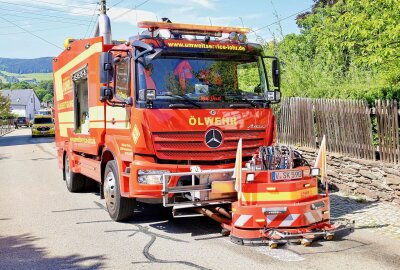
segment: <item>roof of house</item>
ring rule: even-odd
[[[0,93],[4,96],[9,97],[11,100],[11,105],[27,105],[29,102],[32,95],[32,92],[36,97],[36,94],[33,89],[15,89],[11,90],[1,90]]]

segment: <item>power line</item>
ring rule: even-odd
[[[21,16],[16,15],[2,14],[2,16],[8,16],[19,17],[31,19],[38,19],[42,22],[30,23],[23,25],[19,25],[22,27],[34,25],[44,24],[48,24],[48,22],[56,23],[60,23],[65,24],[65,22],[63,21],[51,19],[46,19],[44,22],[42,18],[32,18]],[[82,23],[68,22],[68,24],[77,25],[84,25],[86,26],[87,24]],[[21,19],[23,20],[13,20],[14,23],[19,22],[27,22],[27,20],[25,19]],[[5,27],[0,27],[0,29],[11,28],[8,26],[3,26]]]
[[[37,35],[22,27],[21,27],[18,25],[2,17],[0,17],[0,19],[1,19],[19,28],[27,33],[28,33],[43,41],[56,47],[62,50],[64,49],[55,44]]]
[[[50,22],[56,22],[68,24],[77,24],[82,25],[82,24],[86,25],[88,24],[84,22],[90,22],[88,21],[84,21],[76,20],[76,22],[71,22],[71,19],[69,18],[65,18],[65,20],[60,20],[64,18],[62,18],[55,16],[48,16],[44,18],[42,17],[32,17],[14,14],[9,14],[5,13],[0,15],[7,17],[9,17],[24,18],[19,20],[14,20],[13,18],[13,22],[27,22],[27,19],[32,21],[39,20],[43,21],[43,23]],[[51,18],[57,18],[55,19],[49,19]],[[38,15],[36,16],[40,16],[42,15]]]
[[[94,9],[93,14],[90,21],[84,36],[85,37],[87,36],[88,32],[93,21],[95,14],[96,16],[96,11],[99,4],[97,3]]]
[[[26,7],[33,8],[41,10],[46,10],[56,12],[63,12],[62,10],[58,9],[51,8],[47,8],[35,6],[23,4],[11,3],[13,2],[0,1],[1,3],[5,3],[11,5],[21,6]],[[68,14],[81,15],[88,15],[87,13],[77,12],[68,12]]]
[[[61,27],[57,27],[42,29],[30,31],[31,32],[42,32],[55,30],[64,29],[72,28],[76,28],[76,26],[74,25],[68,25],[70,26]],[[27,32],[25,31],[23,32],[14,32],[4,33],[0,33],[0,36],[9,35],[26,34]]]
[[[0,8],[0,10],[8,11],[18,13],[27,13],[31,15],[45,17],[52,17],[56,18],[63,19],[71,20],[71,18],[67,17],[51,15],[47,14],[43,14],[34,12],[25,11],[9,9]],[[9,14],[7,15],[14,16],[27,18],[36,19],[43,19],[41,18],[30,17],[13,14]],[[88,22],[90,21],[85,19],[74,18],[75,21],[79,21]],[[4,14],[3,14],[1,15],[6,15]]]
[[[48,4],[53,6],[57,6],[70,7],[83,9],[92,10],[92,8],[85,7],[72,5],[68,5],[59,3],[50,2],[39,0],[35,0],[35,3],[40,2],[38,3],[43,3]],[[94,3],[90,3],[84,4],[82,5],[93,5],[97,3],[95,1]]]
[[[279,20],[274,22],[270,24],[259,28],[255,30],[253,30],[253,32],[257,32],[258,31],[269,27],[280,22],[295,16],[299,14],[309,10],[310,9],[314,7],[312,6],[311,6],[306,9],[302,10],[287,17],[280,19]]]
[[[125,1],[126,0],[120,0],[120,1],[114,4],[110,7],[108,8],[110,9],[116,6]]]
[[[145,4],[151,0],[147,0],[145,1],[144,1],[138,5],[135,5],[133,9],[130,9],[120,14],[113,19],[116,19],[132,11],[136,11],[137,8]]]

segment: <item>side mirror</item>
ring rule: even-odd
[[[155,51],[152,53],[146,54],[144,58],[145,58],[145,63],[149,63],[154,59],[158,58],[161,54],[164,51],[161,49],[157,49],[159,48],[153,50]]]
[[[100,74],[100,83],[103,84],[107,84],[111,81],[113,80],[113,58],[111,53],[107,52],[101,52],[100,55],[100,70],[99,68]]]
[[[274,59],[272,62],[272,78],[274,87],[278,88],[279,90],[280,86],[280,74],[279,63],[277,59]]]
[[[103,102],[107,101],[107,100],[109,101],[113,99],[113,91],[111,87],[103,86],[100,89],[100,101]]]
[[[141,57],[145,55],[154,51],[154,49],[151,45],[138,40],[137,40],[133,42],[132,47],[134,47],[139,53],[136,54],[134,58],[134,62],[135,61]]]

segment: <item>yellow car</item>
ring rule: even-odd
[[[55,134],[54,123],[53,118],[49,115],[35,115],[32,125],[32,137],[43,136],[54,136]]]

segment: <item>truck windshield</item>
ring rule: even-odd
[[[183,103],[188,106],[192,106],[200,108],[211,107],[217,108],[222,107],[230,107],[242,104],[245,107],[250,106],[257,107],[261,105],[265,100],[264,94],[267,88],[267,84],[261,58],[258,56],[250,55],[244,58],[223,59],[215,58],[206,59],[167,57],[155,59],[145,66],[139,62],[138,69],[138,87],[139,91],[138,95],[139,99],[144,96],[143,92],[147,89],[156,89],[156,96],[154,102],[157,107],[163,107],[170,104]]]
[[[39,110],[38,114],[43,115],[51,115],[51,112],[46,110],[47,111],[43,110]]]

